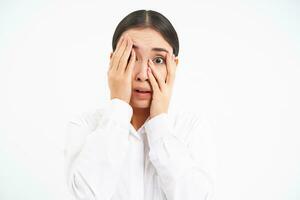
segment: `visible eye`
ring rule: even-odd
[[[165,62],[164,58],[162,57],[157,57],[153,60],[158,61],[156,60],[160,61],[158,63],[156,62],[153,63],[160,64],[164,64]]]

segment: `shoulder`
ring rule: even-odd
[[[95,130],[101,120],[103,114],[105,110],[104,108],[97,108],[99,109],[88,110],[75,114],[66,122],[65,129],[65,155],[68,151],[70,153],[74,153],[78,152],[84,143],[86,139],[87,136]]]
[[[176,113],[171,115],[171,120],[173,124],[173,127],[177,129],[181,129],[189,132],[194,130],[198,128],[201,123],[201,118],[200,114],[192,111],[189,111],[185,110],[187,111],[182,111],[176,112]]]
[[[207,147],[213,147],[215,143],[214,140],[213,130],[212,123],[209,119],[200,113],[193,111],[187,110],[183,110],[170,115],[170,119],[171,126],[174,130],[174,134],[179,138],[188,146],[192,148],[197,148],[200,146],[199,145]]]
[[[206,171],[211,175],[213,179],[216,179],[216,162],[217,157],[216,150],[216,145],[213,133],[212,125],[210,121],[206,117],[201,115],[201,113],[197,113],[193,111],[182,111],[177,113],[171,117],[176,136],[182,140],[186,145],[190,151],[192,156],[197,163]]]
[[[105,111],[105,108],[94,108],[96,109],[92,109],[84,111],[80,113],[75,114],[68,120],[67,121],[65,125],[65,139],[66,143],[80,143],[84,141],[86,136],[94,131],[102,120],[100,119],[102,118]]]
[[[181,140],[187,144],[189,144],[192,139],[194,136],[194,134],[201,134],[201,129],[202,121],[203,121],[200,114],[193,111],[185,110],[181,111],[179,111],[170,114],[170,122],[176,136],[180,138]]]
[[[67,121],[67,126],[81,127],[82,128],[92,131],[97,127],[99,122],[103,116],[104,112],[105,112],[105,108],[98,108],[96,109],[83,111],[83,112],[75,114]]]

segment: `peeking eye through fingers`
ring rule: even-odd
[[[183,139],[193,137],[187,134],[195,134],[199,131],[193,128],[200,127],[195,122],[201,120],[186,115],[180,116],[173,112],[168,113],[176,67],[178,60],[170,57],[174,52],[178,57],[179,49],[179,40],[175,29],[166,17],[158,12],[151,10],[137,10],[124,17],[117,26],[112,38],[112,52],[108,52],[110,60],[107,76],[110,95],[110,99],[103,109],[97,109],[92,113],[85,112],[83,116],[69,124],[68,137],[71,143],[66,143],[65,153],[66,159],[66,172],[68,187],[75,199],[116,199],[157,199],[190,200],[199,199],[214,200],[209,198],[211,189],[208,185],[210,179],[206,180],[206,168],[197,167],[191,156],[190,150]],[[198,150],[206,158],[210,158],[205,149]],[[101,87],[100,96],[106,98]],[[196,146],[207,146],[197,143]],[[104,99],[100,104],[105,104]],[[181,133],[185,137],[179,137]],[[142,176],[134,177],[141,174]]]
[[[164,81],[162,76],[161,75],[155,67],[155,66],[152,60],[150,59],[148,60],[149,66],[154,77],[159,86],[160,89],[162,90],[164,87],[165,81]]]

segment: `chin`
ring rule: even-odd
[[[151,101],[148,99],[131,99],[130,101],[130,105],[135,108],[150,108]]]

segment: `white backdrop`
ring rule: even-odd
[[[92,110],[106,103],[109,93],[106,76],[113,33],[119,21],[129,13],[138,9],[151,9],[161,12],[171,21],[178,33],[180,42],[179,63],[171,107],[196,111],[202,116],[205,129],[213,134],[216,143],[218,160],[217,171],[217,195],[219,200],[300,200],[300,105],[300,1],[226,1],[119,1],[33,1],[17,1],[1,0],[0,5],[0,171],[0,200],[39,200],[68,199],[63,172],[63,151],[65,123],[73,116],[82,112]]]

